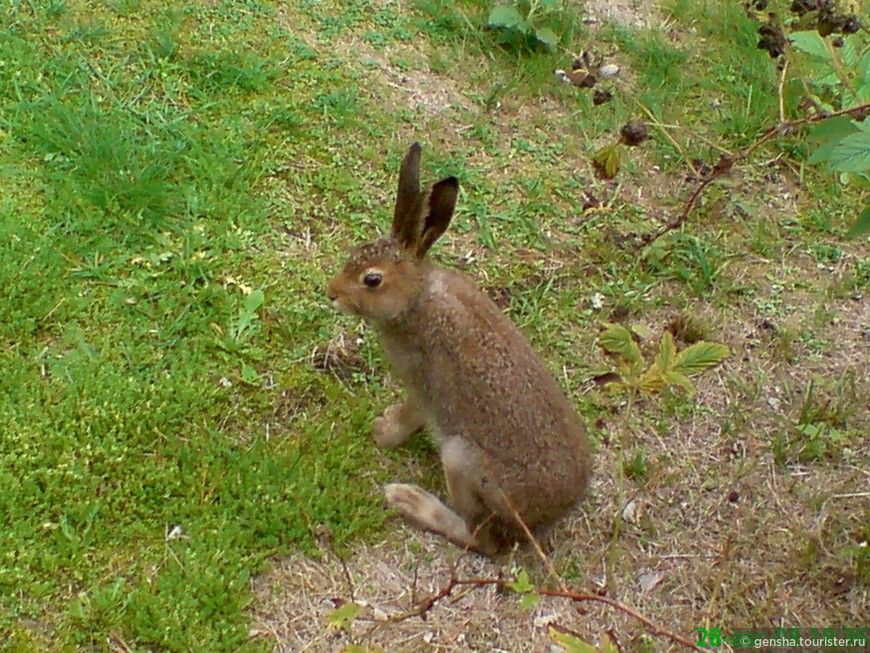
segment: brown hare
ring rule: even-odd
[[[590,469],[590,454],[583,424],[557,384],[515,325],[465,275],[433,265],[425,254],[448,227],[456,205],[460,185],[454,176],[442,180],[420,192],[420,145],[413,144],[404,158],[399,175],[398,192],[390,237],[357,247],[328,287],[328,297],[341,311],[364,318],[376,330],[394,371],[408,389],[405,402],[388,408],[374,423],[373,436],[378,445],[389,448],[397,447],[426,425],[438,443],[452,508],[414,484],[387,484],[386,499],[403,516],[420,527],[439,533],[457,544],[490,555],[509,544],[525,539],[517,514],[531,531],[544,529],[566,514],[585,495]]]

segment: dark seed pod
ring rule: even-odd
[[[855,16],[850,16],[846,18],[846,19],[842,27],[842,33],[847,34],[853,34],[858,32],[861,28],[861,24]]]
[[[596,88],[594,92],[593,99],[593,105],[598,106],[605,103],[609,102],[613,99],[613,95],[611,91],[604,89]]]
[[[649,128],[645,122],[637,120],[625,124],[621,129],[620,133],[622,142],[628,146],[635,146],[639,145],[649,137]]]

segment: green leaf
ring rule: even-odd
[[[599,338],[599,345],[608,353],[617,355],[624,359],[629,365],[630,371],[636,371],[643,363],[643,358],[640,349],[634,341],[631,334],[628,329],[618,324],[605,323],[606,328]]]
[[[870,206],[868,204],[851,227],[847,235],[848,238],[855,238],[870,232]]]
[[[614,641],[609,634],[605,633],[601,637],[601,643],[599,648],[601,653],[620,653]]]
[[[559,645],[569,653],[600,653],[595,647],[570,634],[561,632],[550,626],[549,635],[552,640]]]
[[[528,574],[525,570],[520,570],[514,582],[510,583],[509,586],[513,591],[520,593],[525,593],[532,592],[534,588],[530,581]]]
[[[840,116],[825,120],[815,127],[808,136],[808,140],[819,143],[818,147],[808,159],[808,163],[813,164],[824,162],[829,160],[834,149],[845,138],[859,131],[858,126],[851,120],[843,116]]]
[[[253,367],[245,363],[242,366],[241,380],[246,384],[253,386],[258,386],[262,383],[259,375]]]
[[[662,377],[664,382],[668,385],[675,385],[681,387],[689,394],[694,394],[695,390],[695,386],[691,382],[688,377],[680,373],[671,370],[663,373]]]
[[[539,28],[535,30],[535,35],[538,40],[549,46],[554,47],[559,43],[559,37],[552,29],[544,27],[545,28]]]
[[[637,381],[636,387],[641,391],[647,393],[657,392],[664,388],[666,385],[662,371],[657,364],[653,364],[646,370],[643,373]]]
[[[535,592],[530,592],[523,594],[520,600],[520,605],[521,609],[528,610],[534,607],[539,603],[540,599],[539,595]]]
[[[618,143],[606,146],[602,148],[593,156],[592,163],[594,167],[600,176],[606,179],[611,179],[615,177],[621,166],[621,145]]]
[[[656,357],[655,362],[656,366],[664,373],[668,372],[672,368],[676,352],[676,348],[674,343],[673,336],[670,331],[665,331],[662,336],[659,352]]]
[[[729,347],[716,343],[698,342],[685,349],[678,354],[670,371],[687,376],[699,373],[719,363],[730,355]]]
[[[493,8],[489,14],[488,25],[492,27],[515,28],[521,28],[524,24],[523,18],[514,7],[501,5]]]
[[[245,310],[250,313],[256,312],[264,302],[264,294],[262,290],[253,290],[245,299],[243,305]]]
[[[327,624],[330,629],[341,629],[349,632],[351,623],[363,612],[363,607],[353,602],[346,602],[331,612],[327,616]]]
[[[861,130],[841,140],[833,149],[829,158],[829,165],[834,169],[841,172],[862,172],[870,170],[870,132]]]
[[[800,31],[789,34],[789,38],[796,49],[816,58],[831,61],[831,56],[824,41],[816,31]]]
[[[645,341],[651,340],[654,334],[651,328],[643,324],[638,323],[631,325],[630,330],[635,334]]]

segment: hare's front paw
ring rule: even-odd
[[[405,442],[410,436],[422,426],[422,422],[415,404],[406,403],[394,405],[386,410],[383,415],[375,420],[373,428],[373,438],[378,445],[384,448],[394,448]]]

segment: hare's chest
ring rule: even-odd
[[[387,358],[394,373],[408,388],[419,388],[423,381],[424,350],[411,340],[383,337],[381,341]]]

